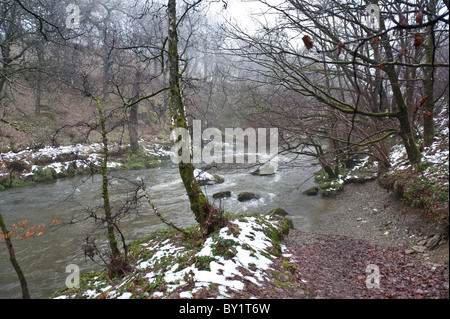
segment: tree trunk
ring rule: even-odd
[[[400,124],[400,130],[399,134],[407,151],[408,159],[411,164],[418,164],[421,160],[421,154],[417,145],[410,120],[408,107],[405,102],[403,94],[400,88],[399,77],[393,65],[388,65],[383,68],[386,73],[389,80],[398,114],[397,118]],[[387,61],[394,61],[394,55],[390,44],[386,34],[382,35],[382,44],[385,50],[386,58]],[[381,23],[382,30],[385,28],[383,19]]]
[[[172,129],[176,127],[180,128],[189,129],[184,108],[185,106],[182,100],[180,88],[179,59],[178,52],[178,42],[176,10],[176,0],[168,0],[168,16],[169,20],[168,43],[169,65],[169,98],[168,103],[172,117],[173,124]],[[196,220],[204,230],[205,223],[208,218],[208,209],[211,208],[206,196],[203,193],[194,175],[194,167],[192,160],[188,163],[180,162],[179,167],[180,175],[182,179],[190,201],[191,209],[193,211]]]
[[[424,78],[423,82],[424,88],[424,95],[428,97],[424,105],[424,114],[423,118],[424,132],[424,142],[425,146],[431,146],[435,135],[434,120],[433,112],[434,113],[434,66],[427,66],[423,68],[424,74]],[[430,64],[434,63],[434,54],[435,50],[434,35],[434,25],[427,26],[427,34],[428,38],[425,47],[425,55],[426,63]],[[436,4],[435,0],[430,0],[428,4],[428,11],[430,15],[435,15],[436,11]]]
[[[111,252],[113,262],[120,259],[120,251],[118,247],[117,239],[115,237],[114,225],[109,197],[109,179],[107,173],[107,163],[109,155],[108,146],[107,132],[100,99],[96,98],[97,105],[99,114],[102,132],[102,139],[104,150],[104,156],[102,165],[101,169],[102,179],[102,194],[104,206],[105,218],[107,225],[107,230]]]
[[[23,273],[17,261],[12,243],[12,242],[9,236],[8,237],[9,232],[4,222],[3,217],[0,212],[0,228],[4,235],[6,244],[10,257],[11,264],[12,264],[19,278],[19,279],[21,286],[23,299],[30,299],[30,294],[29,294],[27,282]]]
[[[43,64],[44,60],[43,53],[43,49],[40,43],[38,43],[37,46],[37,56],[38,60],[36,84],[35,108],[35,115],[40,115],[41,111],[41,104],[42,84],[42,79],[41,68]]]
[[[131,151],[133,154],[137,154],[139,150],[138,135],[138,111],[139,107],[138,103],[136,103],[131,105],[129,115],[128,124],[130,143]],[[132,96],[133,94],[132,102],[136,102],[139,98],[140,90],[140,80],[141,76],[139,71],[137,69],[135,76],[135,82],[133,83],[133,87]]]

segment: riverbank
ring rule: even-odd
[[[108,279],[104,272],[91,273],[81,278],[82,285],[79,289],[63,290],[53,295],[54,298],[113,298],[192,299],[215,298],[239,299],[258,298],[264,299],[363,298],[448,298],[448,238],[442,237],[431,249],[426,247],[428,242],[438,234],[445,234],[445,230],[401,204],[394,194],[385,190],[375,180],[362,184],[348,184],[335,200],[339,203],[336,209],[321,217],[321,226],[313,230],[304,231],[299,221],[287,232],[287,220],[266,215],[233,216],[227,226],[209,238],[203,240],[194,227],[189,230],[191,236],[187,237],[173,230],[165,230],[153,233],[149,237],[133,243],[130,250],[135,261],[132,272],[123,278]],[[366,283],[369,274],[365,271],[370,264],[379,268],[381,278],[379,288],[367,288]],[[421,246],[426,248],[419,253],[412,248]]]
[[[69,178],[83,174],[93,174],[98,173],[102,163],[103,151],[103,144],[99,143],[81,144],[62,146],[47,146],[40,148],[29,148],[15,152],[11,151],[4,153],[0,153],[0,191],[10,188],[18,187],[38,183],[55,181],[62,178]],[[163,166],[170,156],[170,149],[166,140],[160,140],[156,137],[150,140],[139,140],[140,150],[138,154],[131,154],[129,145],[123,145],[115,143],[109,146],[109,160],[107,164],[109,170],[135,170],[149,168],[155,168]]]
[[[286,240],[287,253],[292,254],[291,261],[298,271],[297,276],[305,282],[303,286],[308,290],[308,298],[448,298],[448,270],[449,260],[448,229],[435,224],[431,219],[426,219],[416,210],[402,204],[395,194],[384,189],[375,180],[362,184],[350,184],[345,186],[344,191],[334,199],[340,203],[339,208],[324,216],[321,221],[321,227],[313,231],[306,232],[301,230],[301,225],[297,225]],[[366,284],[367,274],[366,269],[369,264],[379,267],[381,277],[380,289],[367,289]]]

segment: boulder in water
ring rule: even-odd
[[[271,165],[265,165],[259,168],[255,171],[251,173],[252,175],[259,176],[268,176],[276,174],[275,167]]]
[[[269,212],[269,215],[273,216],[277,216],[284,217],[288,215],[289,213],[285,211],[285,210],[281,208],[276,208],[278,209],[275,209]]]
[[[220,192],[213,194],[213,198],[216,199],[230,198],[231,196],[231,191],[222,191],[224,192]]]
[[[255,199],[259,199],[260,197],[260,196],[253,193],[247,192],[243,192],[238,195],[238,201],[243,202],[249,201]]]
[[[194,175],[198,182],[200,186],[211,185],[219,184],[224,182],[224,177],[217,175],[213,175],[199,169],[195,169],[194,174]]]
[[[313,187],[303,192],[303,194],[310,196],[314,196],[318,195],[319,191],[319,188],[317,187]]]

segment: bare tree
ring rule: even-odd
[[[433,38],[433,34],[445,31],[446,26],[441,23],[448,14],[433,15],[432,11],[427,12],[429,20],[410,23],[404,20],[399,22],[396,17],[403,17],[402,12],[411,12],[418,16],[420,6],[407,4],[393,5],[387,2],[377,1],[371,2],[381,7],[380,28],[370,29],[365,23],[364,15],[366,6],[354,1],[343,3],[339,1],[332,1],[322,4],[311,3],[303,0],[289,0],[280,5],[275,6],[265,1],[260,1],[279,17],[276,23],[262,25],[260,33],[250,35],[237,26],[230,26],[228,32],[232,41],[229,49],[239,53],[249,61],[259,66],[254,72],[263,77],[265,83],[270,82],[280,87],[314,99],[319,104],[337,112],[338,120],[336,130],[325,128],[330,122],[322,121],[325,134],[321,135],[339,144],[339,148],[344,151],[357,147],[366,147],[373,144],[381,156],[386,159],[381,141],[394,134],[400,137],[406,149],[410,162],[418,164],[422,158],[411,120],[411,108],[406,102],[404,94],[405,86],[403,75],[405,68],[413,68],[419,72],[421,68],[429,69],[448,68],[448,64],[442,61],[433,60],[408,62],[403,61],[404,49],[401,45],[408,39],[414,50],[424,50],[421,28],[427,28],[429,38]],[[432,31],[434,26],[440,25],[440,30]],[[430,40],[429,48],[434,42]],[[413,81],[420,82],[416,77]],[[425,111],[432,120],[432,116]]]

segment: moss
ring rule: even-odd
[[[219,184],[224,183],[224,179],[223,177],[218,175],[214,175],[214,177],[216,184]]]
[[[33,180],[36,182],[48,182],[57,179],[58,175],[54,168],[47,168],[39,167],[38,169],[34,171]]]

